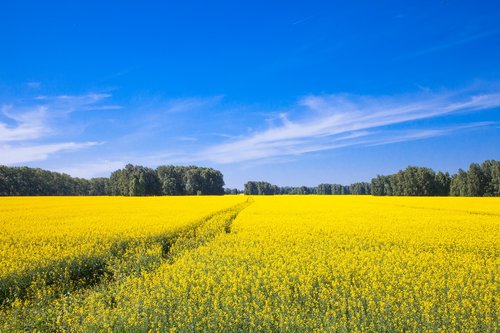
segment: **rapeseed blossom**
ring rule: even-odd
[[[416,198],[356,196],[275,196],[271,197],[255,197],[244,206],[219,214],[199,225],[194,233],[204,241],[188,236],[174,245],[176,256],[138,274],[118,275],[124,277],[60,297],[54,297],[43,308],[36,301],[10,305],[1,328],[12,331],[29,329],[34,330],[174,332],[210,331],[361,332],[394,331],[447,332],[494,332],[498,325],[497,283],[500,218],[499,198]],[[247,198],[238,196],[232,204]],[[227,220],[238,214],[234,221]]]

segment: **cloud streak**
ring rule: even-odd
[[[14,164],[45,160],[52,154],[63,152],[77,151],[100,144],[97,142],[86,142],[82,143],[68,142],[62,143],[47,144],[24,146],[10,146],[6,145],[0,146],[0,162],[7,165]]]
[[[5,105],[0,109],[3,116],[15,124],[14,125],[10,125],[5,122],[0,122],[0,143],[5,142],[19,141],[37,139],[47,132],[47,129],[45,125],[45,119],[47,116],[47,108],[42,106],[35,107],[30,110],[18,113],[14,112],[12,105]]]
[[[120,107],[116,105],[99,105],[98,103],[111,96],[107,94],[93,94],[95,93],[77,96],[62,95],[53,97],[39,96],[35,98],[36,103],[26,106],[17,106],[10,104],[0,106],[0,114],[4,117],[6,121],[0,121],[0,143],[6,142],[32,140],[44,137],[52,132],[51,122],[56,119],[63,117],[73,112],[81,110],[92,110],[115,109]]]
[[[236,140],[211,146],[197,154],[192,158],[221,164],[234,163],[292,155],[299,155],[312,152],[331,150],[354,145],[378,145],[445,135],[456,131],[491,125],[491,123],[479,123],[455,126],[450,128],[399,132],[388,130],[374,132],[374,130],[393,125],[454,114],[495,108],[500,106],[500,93],[482,94],[467,96],[449,93],[434,95],[426,94],[378,98],[346,95],[308,96],[299,101],[299,105],[306,110],[306,116],[301,119],[293,121],[285,117],[282,125],[266,129]]]
[[[496,30],[487,31],[463,37],[463,38],[445,42],[416,52],[412,54],[402,57],[403,58],[409,58],[416,57],[439,51],[469,43],[484,38],[490,37],[495,35],[499,33],[499,29],[494,29]]]
[[[215,96],[204,98],[198,98],[194,97],[190,98],[184,98],[174,99],[168,102],[165,107],[166,108],[166,112],[171,113],[186,112],[197,111],[201,111],[205,109],[210,108],[220,103],[224,96],[222,95]]]
[[[68,114],[82,110],[88,110],[117,109],[117,105],[100,105],[100,103],[112,95],[92,93],[81,95],[39,96],[21,106],[17,105],[7,104],[0,106],[0,164],[16,164],[44,160],[53,154],[79,150],[94,146],[99,143],[90,141],[84,142],[68,142],[46,143],[42,142],[61,129],[55,125],[59,119],[65,118]]]

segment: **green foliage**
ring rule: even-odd
[[[480,165],[475,163],[471,164],[467,173],[467,177],[468,195],[471,196],[483,196],[486,187],[488,183],[488,181]]]
[[[448,172],[444,173],[440,171],[435,175],[435,184],[434,193],[439,196],[448,196],[450,192],[451,177],[450,176]]]
[[[354,183],[349,186],[349,190],[351,194],[360,195],[364,195],[371,194],[371,188],[370,183],[364,182],[357,182],[359,183]]]
[[[162,185],[162,194],[167,195],[196,195],[200,194],[205,195],[220,195],[224,194],[224,182],[222,173],[220,171],[210,168],[191,166],[159,166],[156,170],[159,180]]]
[[[468,171],[466,172],[460,169],[457,174],[452,177],[450,188],[450,195],[457,196],[500,196],[500,161],[490,160],[486,160],[481,165],[474,163],[471,164]]]
[[[332,188],[331,184],[321,184],[317,186],[317,194],[328,195],[332,194]]]
[[[455,196],[468,196],[467,177],[467,173],[461,169],[459,169],[457,174],[453,175],[451,180],[450,189],[450,195]]]
[[[279,191],[278,187],[271,184],[267,182],[257,181],[248,181],[244,186],[244,193],[248,195],[270,195],[279,194],[278,191]]]
[[[219,195],[224,194],[224,182],[222,173],[217,170],[192,166],[185,167],[181,166],[160,166],[155,170],[150,168],[128,164],[122,169],[114,171],[109,178],[94,178],[90,180],[72,177],[66,174],[25,167],[14,167],[0,166],[0,196],[47,195],[113,195],[136,196],[171,195]]]
[[[370,184],[362,182],[346,186],[338,184],[321,184],[316,187],[309,187],[305,186],[295,187],[280,187],[267,182],[257,181],[250,181],[245,184],[244,193],[248,195],[274,195],[278,194],[299,195],[316,194],[325,195],[362,194],[370,194],[371,192]]]
[[[112,173],[109,181],[112,195],[139,196],[161,195],[161,185],[155,170],[141,166],[136,166],[129,164],[123,168]]]
[[[220,171],[210,168],[191,166],[160,166],[155,170],[150,168],[128,164],[122,169],[113,172],[109,178],[93,178],[89,180],[72,177],[66,174],[25,167],[14,167],[0,166],[0,196],[31,195],[113,195],[136,196],[169,195],[208,195],[239,194],[237,189],[224,189],[223,175]],[[440,171],[436,173],[431,169],[411,166],[392,175],[380,175],[372,179],[371,183],[359,182],[346,186],[338,184],[321,184],[316,187],[280,187],[263,181],[249,181],[244,186],[244,193],[248,195],[305,194],[340,195],[344,194],[371,195],[422,196],[500,196],[500,161],[488,160],[480,164],[472,163],[467,172],[460,169],[457,173],[451,176]]]
[[[409,166],[404,170],[399,171],[399,172],[391,177],[391,187],[393,192],[392,195],[405,196],[426,196],[435,195],[437,187],[435,179],[436,177],[434,171],[428,168],[413,167]]]
[[[66,174],[44,170],[36,168],[22,167],[14,167],[0,166],[0,196],[47,195],[106,195],[107,180],[104,178],[95,178],[90,180],[78,178],[74,178]]]
[[[384,176],[378,176],[371,181],[371,191],[373,195],[423,196],[500,196],[500,161],[487,160],[480,165],[476,163],[472,163],[467,172],[461,169],[455,174],[451,176],[447,173],[440,172],[436,173],[431,169],[411,166],[392,175]]]
[[[242,192],[236,188],[224,188],[224,194],[227,195],[236,195],[242,193],[244,192]]]

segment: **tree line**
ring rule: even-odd
[[[242,193],[237,189],[223,189],[224,182],[222,173],[216,169],[193,166],[160,166],[155,169],[137,165],[128,164],[122,169],[114,171],[109,178],[94,178],[90,179],[76,178],[63,173],[53,172],[37,168],[0,166],[0,196],[47,195],[112,195],[135,196],[170,195],[217,195]],[[345,186],[340,184],[320,184],[315,187],[300,186],[296,187],[286,186],[282,187],[261,181],[250,181],[245,184],[243,193],[251,195],[309,194],[332,195],[359,194],[359,195],[396,196],[500,196],[500,161],[488,160],[480,164],[472,163],[467,171],[461,169],[455,174],[451,175],[447,172],[435,172],[429,168],[410,166],[392,175],[379,175],[371,180],[371,183],[360,182]]]
[[[112,195],[135,196],[170,195],[219,195],[224,194],[224,182],[222,173],[216,169],[193,166],[160,166],[155,169],[129,164],[122,169],[114,171],[109,178],[94,178],[90,179],[76,178],[63,173],[54,172],[36,168],[0,166],[0,196],[58,195]]]
[[[315,187],[280,187],[267,182],[259,181],[249,181],[244,186],[244,194],[250,195],[310,194],[331,195],[344,195],[348,194],[386,196],[500,196],[500,161],[486,160],[482,164],[472,163],[467,172],[461,169],[455,174],[451,175],[447,172],[435,171],[429,168],[410,166],[392,175],[379,175],[372,179],[370,183],[360,182],[349,185],[331,184],[320,184]]]
[[[299,186],[301,187],[292,187],[288,186],[282,187],[261,181],[250,181],[244,184],[244,193],[248,195],[281,195],[285,194],[290,195],[318,194],[325,195],[359,194],[362,195],[371,193],[370,183],[364,182],[359,182],[346,186],[338,184],[321,184],[315,187]]]
[[[380,175],[372,179],[371,184],[372,195],[404,196],[500,196],[500,161],[490,160],[486,160],[482,164],[474,163],[470,164],[468,171],[459,169],[457,173],[452,175],[440,171],[436,173],[432,169],[420,167],[409,167],[394,174],[384,176]]]

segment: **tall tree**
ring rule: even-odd
[[[468,191],[467,195],[472,196],[483,196],[488,182],[486,177],[482,170],[480,165],[476,163],[472,163],[469,168],[467,175],[467,185]]]
[[[447,196],[450,194],[450,190],[451,178],[448,172],[444,173],[440,171],[436,173],[435,180],[435,195],[442,196]]]

